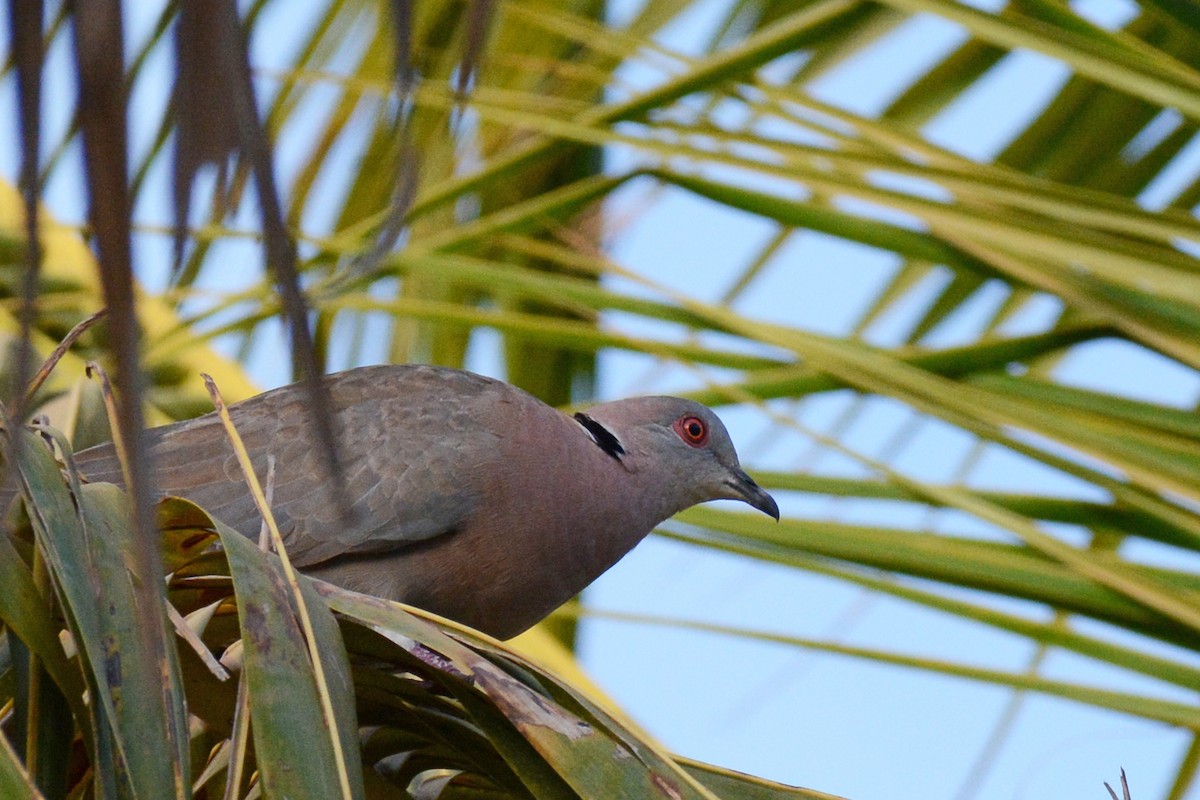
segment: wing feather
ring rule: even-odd
[[[329,481],[322,478],[322,468],[301,390],[295,386],[272,391],[229,408],[261,481],[265,476],[268,453],[276,457],[273,508],[290,555],[301,566],[309,566],[341,556],[383,552],[449,532],[461,526],[476,510],[485,493],[487,468],[505,469],[499,460],[493,410],[514,390],[504,384],[467,373],[424,366],[395,366],[358,369],[328,377],[352,515],[348,522],[339,518]],[[213,414],[147,432],[159,491],[188,498],[243,534],[256,539],[261,522],[218,418]],[[80,469],[89,480],[120,482],[120,469],[110,444],[77,453]]]

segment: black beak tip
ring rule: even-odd
[[[778,521],[780,520],[780,513],[777,503],[774,498],[745,473],[741,472],[737,477],[735,484],[741,499],[749,505]]]
[[[772,496],[764,491],[762,494],[762,501],[754,505],[754,507],[771,517],[777,522],[780,520],[780,512],[777,503]]]

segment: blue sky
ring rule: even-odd
[[[599,620],[583,628],[581,651],[585,664],[634,716],[675,751],[732,768],[855,798],[1106,798],[1101,781],[1115,782],[1122,765],[1130,772],[1135,798],[1163,796],[1188,742],[1186,735],[1159,725],[1033,694],[1021,699],[1012,728],[980,779],[970,772],[1012,699],[1009,692],[986,685],[720,635]],[[1025,670],[1034,654],[1027,641],[819,577],[650,538],[587,592],[587,603],[594,608],[708,621],[1016,670]],[[734,280],[741,265],[774,231],[762,221],[667,188],[615,243],[615,260],[676,289],[713,300]],[[801,232],[773,259],[737,306],[745,314],[833,335],[842,334],[898,266],[894,256],[817,234]],[[922,131],[929,140],[974,160],[989,160],[1048,103],[1070,75],[1059,63],[1035,53],[1018,52],[1006,59]],[[922,14],[873,47],[867,57],[833,70],[810,87],[818,99],[867,116],[875,113],[966,36],[956,25]],[[1079,349],[1054,372],[1064,382],[1146,400],[1194,406],[1200,387],[1196,373],[1130,344],[1103,341]],[[727,418],[745,462],[838,473],[856,466],[790,437],[767,432],[751,412]],[[1014,491],[1095,492],[1018,457],[992,450],[969,471],[971,485]],[[971,450],[968,437],[941,424],[925,423],[892,465],[918,478],[939,480]],[[689,389],[694,379],[680,371],[648,369],[639,357],[619,352],[604,360],[603,383],[614,395]],[[898,403],[876,399],[842,439],[866,455],[875,455],[913,420]],[[780,506],[850,522],[893,524],[911,508],[852,500],[783,498]],[[1042,675],[1151,692],[1163,688],[1079,658],[1055,653],[1042,664]],[[942,347],[971,340],[990,306],[1001,304],[1006,294],[996,285],[926,340]],[[1147,207],[1158,207],[1200,172],[1200,143],[1195,142],[1141,199]],[[673,29],[662,43],[685,53],[724,5],[714,1]],[[852,399],[848,393],[806,403],[801,423],[824,432]],[[1032,305],[1004,331],[1013,335],[1044,329],[1062,309],[1049,299]],[[1098,24],[1121,25],[1134,9],[1128,2],[1072,3]],[[867,337],[886,344],[907,327],[903,309]],[[940,513],[935,525],[957,534],[985,527],[953,513]],[[938,289],[935,276],[910,298],[912,316]],[[624,76],[637,86],[655,79],[629,67]],[[632,187],[621,201],[637,207],[639,189]],[[1149,137],[1170,129],[1167,113]]]

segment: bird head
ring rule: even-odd
[[[675,507],[670,513],[710,500],[723,499],[739,500],[778,520],[779,512],[776,501],[743,470],[728,431],[713,411],[694,401],[674,397],[656,396],[625,399],[595,406],[575,416],[599,447],[629,470],[649,474],[670,490],[669,497]]]

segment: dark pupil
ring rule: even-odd
[[[687,433],[693,438],[698,438],[702,435],[703,429],[699,422],[693,421],[687,425]]]

